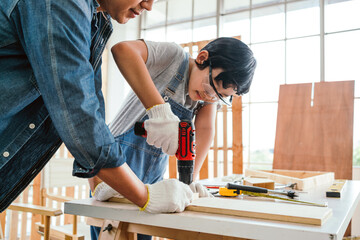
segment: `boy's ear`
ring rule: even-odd
[[[199,64],[203,64],[203,62],[207,60],[209,56],[209,52],[206,50],[202,50],[204,51],[201,51],[198,55],[196,59],[196,62]]]

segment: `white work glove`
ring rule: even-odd
[[[112,197],[124,198],[123,197],[120,193],[119,193],[104,182],[101,182],[101,183],[97,185],[94,191],[93,196],[96,200],[101,201],[105,201]]]
[[[199,198],[206,197],[215,197],[207,190],[206,186],[205,188],[202,184],[195,182],[193,182],[189,185],[190,187],[194,194],[195,193],[199,193]]]
[[[189,186],[175,179],[167,179],[150,185],[146,184],[148,191],[148,200],[144,207],[140,209],[150,213],[166,213],[181,212],[191,203],[193,193]]]
[[[157,105],[147,110],[147,114],[150,118],[144,122],[144,126],[147,133],[147,142],[149,145],[153,145],[158,148],[161,147],[163,152],[169,155],[175,155],[178,148],[178,138],[179,124],[180,120],[172,111],[169,103]]]

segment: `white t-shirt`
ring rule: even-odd
[[[146,66],[154,83],[161,95],[173,77],[176,73],[185,56],[185,52],[180,46],[175,43],[144,41],[148,50],[148,56]],[[133,91],[130,91],[125,100],[123,105],[113,121],[109,124],[110,130],[115,137],[123,133],[129,129],[146,114],[146,110],[137,96]],[[197,106],[197,101],[192,101],[188,94],[189,68],[189,64],[187,64],[184,73],[184,81],[177,87],[176,92],[171,98],[176,102],[191,110]]]

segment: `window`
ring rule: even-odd
[[[360,0],[231,0],[185,0],[180,2],[176,0],[161,0],[153,4],[166,11],[158,14],[162,20],[158,19],[155,26],[154,19],[148,23],[142,24],[141,36],[145,38],[159,39],[181,43],[212,39],[218,37],[240,35],[242,40],[251,47],[258,61],[258,66],[250,92],[243,97],[243,122],[244,164],[249,167],[267,169],[271,168],[274,147],[279,85],[285,84],[326,81],[355,80],[354,135],[354,165],[360,166],[360,73],[358,69],[360,52]],[[162,14],[166,15],[164,23]],[[142,19],[148,19],[144,15]]]

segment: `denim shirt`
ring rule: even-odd
[[[98,6],[97,0],[29,0],[25,1],[15,0],[1,0],[0,5],[0,160],[0,172],[1,176],[0,189],[4,189],[4,180],[8,178],[19,179],[29,175],[30,170],[22,171],[17,168],[33,164],[45,155],[51,156],[63,141],[75,159],[73,171],[73,175],[81,177],[92,177],[102,168],[110,168],[119,166],[124,163],[120,146],[114,139],[105,122],[104,100],[101,90],[101,55],[112,32],[112,27],[109,14],[95,11]],[[14,176],[4,173],[5,169],[14,169]],[[17,158],[26,159],[26,162],[16,162]],[[37,163],[41,167],[49,160],[40,160],[45,163]],[[1,192],[2,197],[9,192]]]

